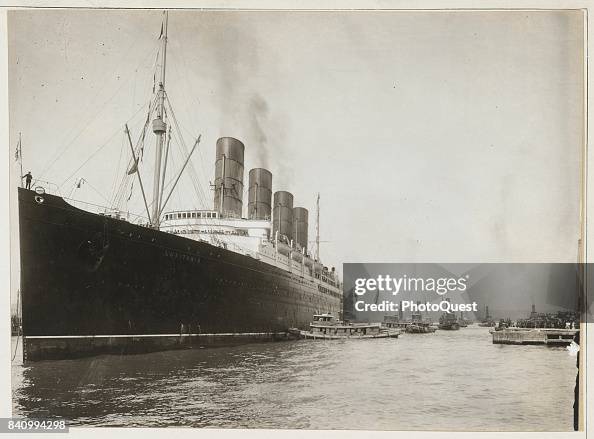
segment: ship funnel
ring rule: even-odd
[[[292,233],[293,225],[293,195],[286,191],[278,191],[274,193],[273,222],[273,236],[275,236],[277,231],[278,231],[280,235],[285,235],[289,240],[293,239]]]
[[[254,220],[271,220],[272,187],[272,175],[270,171],[262,168],[254,168],[249,171],[248,213],[248,218]]]
[[[293,221],[292,234],[294,241],[307,251],[308,239],[308,210],[304,208],[300,207],[294,207],[293,210]]]
[[[243,184],[244,160],[244,144],[240,141],[231,137],[222,137],[217,140],[216,147],[215,180],[214,209],[218,211],[221,216],[226,217],[230,217],[241,218],[242,212]]]

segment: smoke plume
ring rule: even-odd
[[[249,101],[247,118],[249,122],[249,128],[251,136],[255,141],[257,145],[254,145],[256,155],[260,163],[260,166],[269,169],[269,160],[268,137],[264,127],[269,126],[268,120],[269,110],[268,105],[264,98],[258,94],[254,94]]]

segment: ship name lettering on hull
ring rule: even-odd
[[[199,256],[195,256],[189,255],[172,250],[164,250],[164,255],[169,258],[183,261],[190,262],[196,264],[200,263],[200,258]]]

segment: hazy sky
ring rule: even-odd
[[[290,190],[295,196],[295,204],[308,208],[313,223],[316,192],[321,192],[322,259],[329,266],[348,262],[505,262],[574,261],[577,255],[583,83],[581,12],[233,12],[175,11],[170,13],[167,89],[188,146],[202,133],[201,149],[192,160],[207,198],[199,197],[189,178],[184,179],[169,208],[211,208],[215,141],[220,135],[237,137],[246,144],[246,172],[253,167],[268,167],[273,174],[274,190]],[[122,177],[129,154],[122,132],[126,121],[137,138],[151,93],[162,13],[157,11],[13,11],[9,13],[9,68],[11,157],[20,131],[23,135],[24,171],[58,184],[63,195],[105,205]],[[138,187],[128,209],[144,213]],[[146,144],[146,165],[150,164],[155,150],[152,134]],[[78,177],[90,182],[73,192]],[[173,155],[173,169],[181,165],[182,155]],[[76,170],[102,146],[86,165]],[[316,233],[311,223],[310,238]]]

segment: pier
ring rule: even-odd
[[[493,340],[493,344],[533,345],[563,346],[570,345],[579,329],[540,328],[519,328],[513,327],[500,330],[490,330]]]

